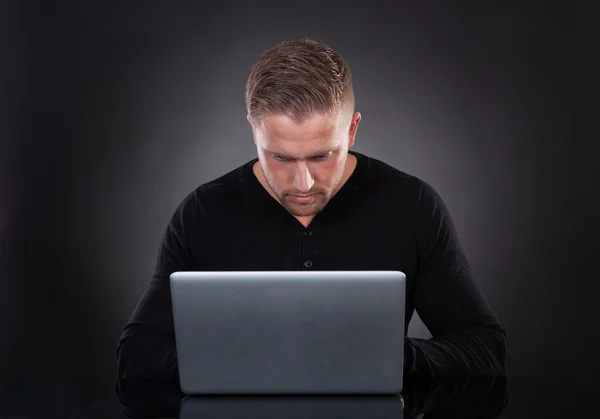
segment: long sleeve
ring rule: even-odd
[[[415,218],[414,233],[418,251],[418,266],[414,288],[411,297],[416,311],[432,335],[431,339],[406,338],[405,349],[405,374],[435,376],[488,375],[504,374],[506,354],[506,333],[475,282],[469,265],[459,242],[453,221],[442,199],[430,185],[421,181],[422,186]]]
[[[128,394],[125,382],[131,383],[141,380],[169,380],[178,385],[178,368],[169,278],[171,273],[177,271],[194,270],[196,265],[188,245],[189,231],[193,226],[193,218],[196,207],[191,195],[180,204],[171,218],[165,230],[159,246],[156,264],[153,276],[122,333],[117,349],[117,365],[119,385],[117,391],[123,405],[127,405]]]
[[[439,378],[420,376],[406,382],[402,394],[404,401],[404,419],[421,418],[460,418],[497,419],[504,410],[508,404],[508,385],[506,376],[480,376],[470,375],[465,377]]]

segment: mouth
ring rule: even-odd
[[[309,203],[313,201],[316,194],[311,194],[309,195],[289,195],[290,199],[297,203],[302,203],[304,204]]]

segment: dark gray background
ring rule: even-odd
[[[598,41],[595,31],[597,13],[570,2],[565,7],[496,1],[450,2],[282,2],[247,4],[221,1],[184,6],[171,2],[134,1],[118,2],[3,2],[0,11],[0,40],[2,48],[0,166],[0,382],[69,376],[111,379],[115,373],[115,348],[121,331],[150,279],[160,235],[170,213],[189,191],[256,156],[244,108],[244,84],[252,65],[262,52],[283,40],[307,37],[323,41],[341,52],[352,68],[358,109],[362,114],[355,149],[429,181],[446,200],[479,284],[508,332],[509,365],[513,374],[530,375],[547,373],[578,376],[600,372],[593,343],[598,341],[598,162],[598,142],[596,89]],[[414,336],[429,336],[417,318],[409,331]]]

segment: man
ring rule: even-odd
[[[373,158],[349,150],[354,142],[361,115],[354,111],[354,96],[349,68],[339,54],[319,42],[303,40],[283,43],[264,53],[250,73],[246,90],[247,118],[251,126],[258,157],[219,178],[198,187],[183,200],[172,216],[160,244],[154,275],[124,331],[117,350],[119,379],[152,378],[178,379],[178,372],[169,281],[170,274],[175,271],[280,270],[399,270],[407,274],[406,329],[415,309],[432,334],[432,339],[405,338],[405,375],[503,375],[505,363],[505,332],[475,284],[449,214],[440,196],[425,182]]]

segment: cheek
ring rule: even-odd
[[[276,183],[281,183],[286,181],[291,175],[288,174],[289,171],[284,164],[275,160],[266,158],[264,165],[269,177]]]
[[[341,166],[341,162],[337,161],[337,159],[332,159],[328,161],[315,164],[313,168],[311,168],[311,174],[316,183],[327,184],[333,181],[336,176],[340,170]]]
[[[328,161],[318,164],[315,169],[315,172],[326,178],[333,174],[337,170],[338,164],[339,163],[335,160],[332,159]]]
[[[333,174],[343,170],[345,163],[344,157],[339,155],[327,162],[327,169]]]

